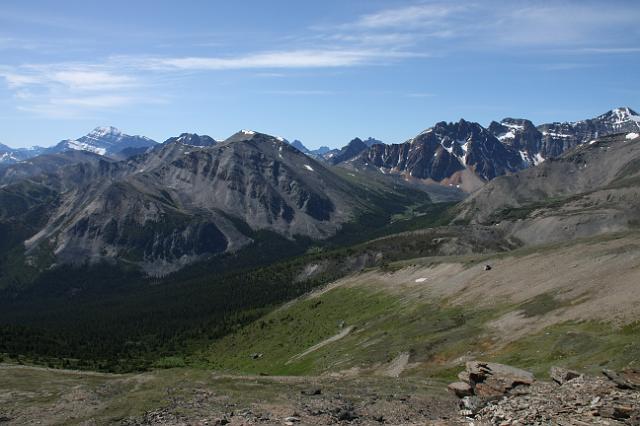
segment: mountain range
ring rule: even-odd
[[[430,183],[435,182],[472,191],[493,178],[539,164],[546,159],[558,156],[569,149],[598,137],[616,133],[640,132],[640,116],[628,106],[614,109],[594,118],[571,122],[558,122],[536,125],[525,119],[505,118],[499,122],[493,121],[486,128],[479,124],[462,119],[455,123],[440,122],[403,143],[389,145],[371,137],[365,140],[356,137],[341,149],[320,148],[316,150],[308,150],[300,140],[284,141],[304,154],[332,165],[341,165],[353,168],[376,170],[381,173],[398,175],[407,180]],[[39,155],[53,154],[75,150],[82,150],[120,160],[145,151],[157,145],[155,141],[143,136],[130,136],[112,127],[99,127],[81,138],[62,141],[51,148],[15,149],[0,144],[0,164],[14,164]],[[184,133],[177,137],[169,138],[164,144],[178,140],[187,145],[210,146],[217,142],[207,135]]]
[[[41,155],[57,154],[69,151],[85,151],[107,157],[120,159],[134,153],[142,152],[148,148],[155,146],[156,142],[144,136],[131,136],[124,133],[114,127],[97,127],[86,135],[76,139],[69,139],[61,141],[55,145],[47,148],[41,147],[35,147],[28,149],[22,148],[16,149],[0,144],[0,165],[5,164],[14,164]]]
[[[401,175],[405,179],[459,186],[468,191],[477,189],[493,178],[540,164],[547,159],[555,157],[574,147],[609,134],[640,132],[640,116],[630,108],[624,107],[612,110],[595,118],[573,122],[543,124],[535,127],[529,120],[508,118],[490,124],[488,128],[462,119],[456,123],[440,122],[402,144],[378,145],[365,149],[360,145],[349,152],[361,151],[356,155],[345,155],[333,164],[347,163],[356,168],[378,169],[380,173]]]
[[[144,136],[129,136],[112,127],[98,128],[78,140],[65,140],[37,156],[0,166],[0,204],[4,203],[0,223],[24,231],[9,238],[24,249],[24,262],[46,269],[54,264],[81,264],[116,260],[141,267],[148,275],[163,275],[212,256],[238,252],[259,240],[265,231],[292,241],[301,238],[328,240],[373,213],[390,220],[390,215],[407,208],[408,200],[458,200],[462,193],[498,185],[497,177],[539,172],[560,163],[553,161],[576,148],[615,134],[632,138],[640,132],[640,117],[630,108],[618,108],[592,119],[570,123],[556,123],[534,126],[530,121],[508,118],[486,127],[463,120],[453,123],[440,122],[401,144],[386,144],[374,139],[353,139],[345,147],[321,155],[308,151],[303,144],[245,129],[220,142],[206,135],[184,133],[159,144]],[[482,207],[482,190],[470,199]]]
[[[211,255],[234,252],[259,238],[258,231],[268,231],[289,239],[301,237],[325,239],[334,235],[343,224],[370,209],[371,200],[381,195],[356,185],[323,164],[297,150],[280,138],[244,129],[223,141],[217,142],[206,136],[183,134],[127,159],[120,161],[92,152],[99,146],[94,144],[91,151],[73,149],[59,153],[44,155],[0,169],[2,195],[20,199],[19,214],[41,209],[33,234],[24,242],[26,259],[33,259],[45,252],[59,263],[80,264],[114,259],[139,265],[149,274],[162,275]],[[20,217],[6,213],[1,219],[11,222],[19,221]],[[136,138],[128,147],[135,148],[148,140]]]

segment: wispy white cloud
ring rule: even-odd
[[[40,96],[29,96],[26,100],[30,101],[17,107],[18,110],[34,114],[48,118],[73,119],[90,117],[91,115],[109,110],[135,105],[156,104],[166,103],[166,100],[159,98],[151,98],[119,94],[121,95],[86,95],[54,97]]]
[[[53,99],[49,102],[53,105],[70,106],[81,107],[98,108],[102,109],[122,106],[135,103],[140,101],[135,97],[120,95],[99,95],[97,96],[89,96],[70,98]]]
[[[87,109],[112,109],[128,105],[152,102],[153,97],[146,88],[155,84],[166,84],[172,77],[197,72],[207,72],[231,70],[281,70],[337,68],[386,64],[408,58],[425,56],[418,53],[393,49],[357,49],[334,47],[333,48],[299,49],[250,53],[243,55],[223,57],[206,56],[198,57],[156,57],[116,56],[108,58],[100,63],[67,63],[9,66],[0,66],[0,76],[14,93],[14,98],[21,102],[20,110],[55,117],[72,117]],[[282,95],[321,95],[329,92],[292,90],[279,92]]]
[[[163,58],[146,58],[135,61],[137,66],[153,70],[167,71],[174,70],[195,70],[204,71],[250,69],[285,69],[350,67],[367,64],[379,63],[396,59],[425,56],[419,53],[400,51],[333,49],[328,50],[322,49],[314,50],[309,49],[305,50],[278,51],[274,52],[262,52],[232,57],[185,57]]]
[[[137,78],[130,74],[130,70],[120,71],[107,63],[97,64],[59,63],[55,64],[24,65],[12,67],[6,66],[0,67],[0,78],[4,78],[9,89],[13,90],[13,95],[18,104],[19,110],[53,118],[76,118],[84,116],[91,110],[107,110],[128,105],[146,103],[145,98],[138,94],[141,84]]]
[[[75,70],[65,70],[56,72],[51,75],[51,79],[56,82],[67,85],[72,88],[84,90],[106,90],[126,87],[131,86],[135,83],[135,79],[127,75],[121,75],[106,71],[92,70]]]
[[[577,63],[569,62],[557,62],[553,63],[541,64],[540,68],[547,71],[571,71],[580,69],[591,68],[595,66],[594,64],[590,63],[583,63],[575,62]]]
[[[18,71],[14,71],[10,69],[3,70],[5,71],[0,70],[0,77],[4,78],[8,87],[15,89],[30,85],[42,84],[42,80],[36,76],[22,73]]]
[[[37,65],[28,65],[13,67],[0,67],[0,74],[6,81],[8,86],[14,88],[22,88],[32,86],[46,86],[57,85],[79,90],[107,90],[118,89],[134,85],[136,81],[135,77],[109,70],[107,65],[84,65],[71,63],[67,64]]]
[[[362,16],[353,24],[355,27],[375,29],[394,27],[405,27],[423,26],[441,22],[456,13],[466,10],[468,6],[461,3],[456,4],[452,3],[443,3],[421,4],[397,8],[382,10],[382,11]]]
[[[365,46],[369,48],[380,48],[384,46],[402,47],[413,44],[415,39],[415,35],[409,32],[379,32],[375,33],[369,32],[338,32],[336,33],[324,34],[318,38],[325,41],[334,42],[348,43],[354,46]]]
[[[587,48],[582,48],[566,51],[566,53],[571,53],[594,54],[619,54],[640,53],[640,47],[585,47]]]
[[[258,72],[254,74],[256,77],[267,78],[284,78],[288,76],[288,74],[281,72]]]
[[[548,1],[536,0],[527,2],[515,0],[505,7],[503,3],[495,1],[478,2],[473,0],[462,0],[457,2],[445,2],[417,1],[413,4],[383,10],[361,16],[336,26],[334,37],[346,40],[367,39],[388,40],[390,46],[394,44],[415,49],[429,47],[432,51],[493,50],[503,48],[521,48],[523,53],[532,48],[575,48],[574,53],[637,53],[637,23],[640,19],[640,9],[632,2],[614,1],[610,3],[572,0],[562,1]],[[625,32],[629,37],[620,38]]]
[[[435,96],[435,94],[426,92],[416,92],[414,93],[409,93],[405,95],[406,97],[413,98],[430,98]]]
[[[590,44],[595,42],[605,44],[613,42],[619,47],[628,40],[619,39],[618,32],[626,27],[635,27],[640,17],[640,8],[629,2],[625,3],[611,4],[607,2],[574,1],[566,2],[536,2],[523,7],[506,8],[496,10],[495,16],[488,15],[496,22],[491,29],[495,32],[502,35],[499,39],[501,43],[514,45],[535,46],[544,46],[581,45]]]
[[[333,91],[319,90],[268,90],[260,93],[272,95],[293,96],[320,96],[333,95],[337,93]]]

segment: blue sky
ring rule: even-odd
[[[220,1],[26,1],[4,0],[0,9],[0,142],[13,146],[50,145],[62,139],[81,136],[98,125],[113,125],[130,134],[143,134],[159,141],[186,131],[224,138],[244,127],[302,141],[309,147],[344,145],[350,138],[372,136],[388,142],[401,142],[438,121],[455,121],[462,117],[485,124],[508,116],[531,118],[535,123],[584,119],[618,106],[640,107],[640,4],[636,1],[437,1],[327,0],[320,2],[286,0]]]

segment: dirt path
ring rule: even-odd
[[[398,355],[389,365],[385,371],[383,375],[390,377],[394,377],[396,378],[400,376],[405,369],[407,367],[410,355],[408,352],[403,352]]]
[[[329,344],[337,341],[345,337],[353,330],[353,326],[349,326],[341,331],[341,332],[333,336],[328,338],[323,341],[292,357],[286,364],[289,364],[302,358],[310,353],[316,351],[325,346]]]

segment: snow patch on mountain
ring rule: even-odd
[[[75,140],[69,140],[65,142],[68,149],[92,152],[101,155],[106,155],[106,149],[99,147],[86,143]],[[98,140],[97,138],[93,140]]]
[[[512,130],[508,132],[501,135],[497,136],[498,140],[503,141],[507,139],[513,139],[515,138],[515,134]]]
[[[536,166],[540,164],[545,161],[545,159],[540,153],[536,153],[534,156],[533,161]]]

